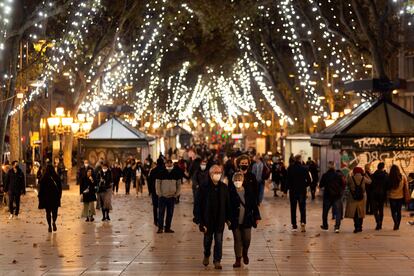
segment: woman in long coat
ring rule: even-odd
[[[48,232],[52,232],[52,225],[53,227],[53,231],[57,231],[56,221],[58,214],[58,209],[61,205],[62,187],[61,182],[59,177],[56,173],[53,166],[49,164],[47,165],[45,174],[42,177],[39,184],[39,192],[38,196],[39,202],[39,209],[46,209],[46,217],[48,225]],[[53,218],[53,223],[51,222]]]
[[[93,169],[88,167],[86,175],[80,180],[80,194],[82,195],[83,209],[82,213],[82,217],[85,218],[87,222],[91,221],[92,222],[94,221],[94,217],[92,217],[96,214],[95,209],[95,203],[93,203],[97,200],[96,195],[96,187],[97,183],[93,175]]]
[[[112,203],[111,205],[112,197],[112,177],[111,172],[108,168],[108,164],[104,163],[102,167],[102,170],[98,173],[97,177],[98,185],[98,199],[100,203],[100,207],[102,211],[102,215],[103,215],[102,221],[110,220],[109,213],[110,210],[112,210]]]
[[[363,220],[365,216],[366,198],[366,185],[371,184],[371,179],[365,175],[363,169],[359,167],[355,167],[352,174],[348,177],[347,186],[348,184],[349,192],[347,198],[345,217],[354,219],[354,226],[355,228],[354,233],[362,232],[362,228]],[[356,199],[357,190],[356,186],[360,184],[362,191],[362,199]]]

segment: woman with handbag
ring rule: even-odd
[[[83,204],[82,218],[86,218],[86,222],[92,222],[94,221],[94,217],[92,216],[96,215],[95,207],[95,203],[93,203],[97,200],[96,195],[96,181],[93,175],[93,170],[92,168],[88,168],[86,174],[80,181],[80,188],[81,200]]]
[[[389,176],[390,182],[390,189],[388,197],[389,197],[391,213],[394,222],[394,226],[393,230],[399,230],[401,219],[401,212],[402,206],[404,202],[408,203],[410,199],[410,195],[409,191],[407,178],[401,174],[399,167],[395,165],[392,165]]]
[[[239,172],[234,174],[232,183],[229,186],[230,204],[231,204],[230,208],[231,212],[230,229],[232,230],[234,239],[234,248],[236,260],[232,267],[236,268],[241,267],[241,261],[242,257],[245,265],[249,264],[248,252],[251,240],[251,229],[252,227],[256,228],[258,223],[261,219],[256,195],[250,186],[243,186],[244,178],[244,174]]]
[[[57,175],[53,166],[49,164],[47,165],[45,174],[42,177],[39,184],[39,191],[38,195],[39,203],[39,209],[46,209],[46,217],[48,225],[48,233],[52,232],[52,225],[53,227],[53,231],[57,231],[56,222],[58,214],[58,209],[61,205],[62,187],[60,179],[58,175]],[[51,222],[53,218],[53,223]]]
[[[100,203],[100,207],[102,211],[102,215],[103,215],[102,221],[109,221],[110,219],[109,215],[109,211],[112,210],[112,177],[111,172],[108,168],[108,164],[104,163],[102,166],[102,170],[98,173],[97,177],[98,185],[98,199]]]

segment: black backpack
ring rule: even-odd
[[[325,190],[327,194],[329,199],[334,200],[341,198],[342,194],[342,184],[340,180],[340,176],[336,174],[335,173],[335,177],[331,179],[330,180],[325,188]]]
[[[362,186],[362,184],[364,180],[363,176],[360,183],[358,186],[355,180],[354,175],[352,178],[355,185],[355,189],[353,192],[351,189],[351,193],[354,200],[359,201],[363,200],[364,198],[364,192]]]

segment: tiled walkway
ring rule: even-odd
[[[72,190],[64,192],[63,203],[58,220],[58,232],[53,234],[47,232],[43,212],[37,209],[37,201],[33,191],[23,198],[22,214],[19,220],[8,221],[5,211],[0,209],[0,275],[146,275],[205,275],[209,274],[232,275],[385,275],[414,275],[414,228],[407,225],[408,218],[405,212],[400,232],[393,232],[388,208],[383,231],[379,232],[374,231],[373,217],[368,217],[364,223],[364,233],[352,234],[353,224],[349,218],[343,222],[342,232],[338,234],[320,231],[321,201],[308,203],[308,228],[306,233],[291,233],[290,228],[288,203],[286,199],[274,199],[269,192],[261,209],[263,220],[258,229],[254,231],[250,253],[251,264],[241,269],[233,269],[232,264],[234,260],[232,234],[225,230],[223,265],[223,271],[214,271],[212,267],[204,268],[201,263],[202,255],[202,235],[192,222],[192,200],[189,188],[185,189],[182,201],[176,208],[173,224],[174,234],[156,234],[152,221],[152,210],[148,196],[141,197],[118,195],[114,198],[114,210],[111,215],[112,221],[108,223],[101,223],[99,213],[94,223],[87,223],[79,218],[81,206],[77,192],[78,186],[72,186]]]

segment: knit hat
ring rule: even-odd
[[[364,170],[360,167],[356,167],[353,169],[353,173],[354,175],[359,174],[364,174]]]

